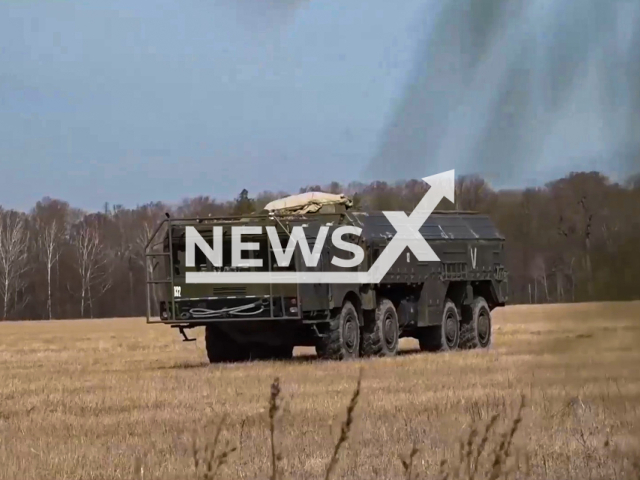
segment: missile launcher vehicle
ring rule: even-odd
[[[210,362],[232,362],[256,359],[285,359],[291,357],[295,346],[312,346],[321,359],[347,360],[360,357],[397,355],[401,337],[416,337],[422,351],[450,351],[458,349],[488,348],[492,340],[492,311],[505,305],[507,272],[504,263],[504,239],[488,216],[474,212],[434,211],[418,230],[440,261],[420,261],[410,248],[405,248],[379,282],[360,281],[346,282],[272,282],[270,275],[347,271],[366,273],[393,239],[397,231],[384,212],[354,211],[351,200],[343,195],[313,192],[273,201],[260,214],[193,218],[167,218],[160,223],[147,244],[147,322],[165,324],[178,329],[186,341],[190,341],[186,330],[204,326],[207,356]],[[260,282],[192,283],[185,281],[190,272],[214,273],[244,271],[263,275]],[[331,239],[333,231],[342,226],[355,227],[356,234],[347,235],[350,245],[361,248],[362,262],[354,267],[338,267],[332,259],[352,256]],[[315,266],[304,261],[300,242],[296,244],[288,266],[277,260],[284,250],[273,244],[274,234],[285,247],[296,229],[302,229],[308,248],[317,253]],[[253,242],[253,249],[242,251],[246,258],[259,261],[259,265],[247,267],[233,266],[231,228],[252,226],[242,234],[243,242]],[[213,263],[201,244],[188,246],[189,231],[213,247],[214,228],[220,231],[222,251]]]

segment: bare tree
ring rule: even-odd
[[[583,211],[585,219],[584,234],[585,256],[585,262],[588,278],[588,292],[590,297],[593,297],[593,274],[591,254],[591,235],[593,215],[589,210],[586,204],[586,196],[579,201]]]
[[[119,207],[114,207],[113,218],[117,241],[112,246],[114,257],[121,268],[121,272],[126,272],[128,288],[129,305],[128,309],[131,315],[136,311],[134,291],[135,292],[134,278],[135,232],[134,230],[135,218],[132,211]]]
[[[539,280],[544,288],[546,301],[547,303],[550,301],[549,297],[547,281],[547,275],[545,262],[545,258],[540,254],[535,257],[531,266],[531,274],[535,281],[536,300],[537,302],[537,290],[538,282]]]
[[[52,299],[51,287],[52,283],[52,270],[58,261],[60,256],[60,242],[62,231],[58,223],[55,219],[48,223],[39,220],[37,227],[40,233],[37,240],[40,256],[45,265],[47,281],[47,313],[49,321],[53,318]]]
[[[0,292],[3,301],[2,314],[2,320],[6,319],[8,314],[24,305],[27,299],[24,295],[20,303],[17,295],[23,291],[25,285],[23,274],[28,270],[28,232],[25,225],[25,218],[21,213],[9,211],[5,212],[0,211]]]
[[[494,194],[490,186],[486,183],[484,179],[477,175],[460,176],[455,183],[455,207],[459,210],[478,210],[485,206]]]
[[[73,243],[76,259],[76,266],[80,279],[80,312],[82,317],[84,317],[85,307],[88,303],[91,317],[93,319],[93,301],[107,291],[111,285],[111,279],[108,270],[110,260],[103,247],[97,227],[85,221],[83,221],[78,227],[73,238]]]

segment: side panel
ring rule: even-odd
[[[345,297],[351,293],[355,293],[358,297],[358,303],[357,308],[362,306],[361,297],[360,293],[363,286],[359,284],[329,284],[330,303],[330,307],[333,308],[341,307],[344,301]],[[325,263],[327,271],[342,272],[349,271],[347,269],[335,266],[331,261],[334,256],[343,259],[349,259],[351,254],[346,253],[342,250],[337,248],[332,244],[325,250]],[[355,272],[360,271],[366,271],[369,267],[369,262],[367,261],[366,250],[361,242],[360,246],[365,250],[365,258],[361,265],[352,268],[349,270]],[[329,234],[330,236],[333,231],[333,228]]]
[[[330,307],[330,289],[328,284],[305,284],[303,283],[299,285],[301,307],[304,312],[309,312],[323,310],[328,310]],[[295,268],[299,271],[322,271],[327,269],[330,261],[329,253],[329,249],[326,245],[316,267],[307,267],[301,259],[300,255],[296,255],[297,260]],[[309,239],[309,247],[313,251],[313,242]]]
[[[444,300],[449,282],[440,280],[437,276],[433,275],[428,277],[423,286],[418,306],[419,309],[417,326],[422,327],[422,326],[437,325],[441,323],[444,304]]]

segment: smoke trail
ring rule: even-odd
[[[236,23],[253,36],[259,35],[260,36],[276,34],[283,28],[289,25],[292,21],[297,11],[308,3],[309,0],[216,0],[216,5],[223,8],[231,13]]]
[[[558,175],[558,165],[573,168],[597,166],[614,172],[627,173],[640,166],[640,2],[616,0],[551,1],[547,0],[449,0],[442,9],[437,20],[426,36],[404,95],[366,172],[366,177],[386,180],[417,177],[427,172],[455,167],[466,172],[479,172],[501,185],[539,178],[538,170],[545,169]]]

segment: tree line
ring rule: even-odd
[[[155,202],[133,208],[105,205],[101,212],[86,212],[58,199],[43,198],[28,213],[0,208],[0,319],[45,319],[141,316],[146,312],[146,268],[144,246],[157,225],[168,212],[173,217],[242,214],[260,211],[267,202],[294,192],[263,192],[253,197],[244,189],[235,199],[225,201],[206,196],[185,199],[177,205]],[[481,176],[465,176],[456,178],[455,206],[443,199],[439,209],[473,210],[489,214],[507,240],[506,248],[510,303],[540,303],[640,299],[640,175],[618,184],[598,172],[578,172],[549,183],[543,187],[517,190],[494,190]],[[357,210],[412,210],[429,188],[421,179],[390,184],[385,182],[315,185],[300,188],[299,192],[319,190],[335,193],[344,193],[352,198]]]

